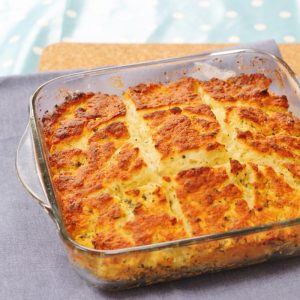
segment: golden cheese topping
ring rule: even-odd
[[[198,87],[198,83],[196,79],[189,77],[185,77],[173,83],[168,84],[164,85],[162,84],[152,83],[146,84],[142,83],[134,87],[129,88],[129,92],[130,96],[136,107],[138,111],[139,110],[147,108],[154,108],[179,104],[185,104],[198,103],[199,99],[201,101],[198,93],[197,92]]]
[[[236,185],[230,179],[226,171],[226,167],[200,167],[182,171],[175,177],[178,185],[177,190],[177,195],[184,214],[191,225],[192,229],[192,234],[196,236],[203,234],[221,232],[246,227],[250,225],[250,212],[247,203],[243,198],[243,189]]]
[[[271,80],[262,74],[243,74],[239,76],[232,77],[225,81],[215,78],[208,81],[203,81],[200,83],[201,89],[210,96],[213,100],[226,105],[238,104],[242,106],[261,107],[271,110],[286,110],[288,107],[288,102],[286,96],[271,95],[268,91],[268,89],[271,84]]]
[[[289,111],[286,97],[272,94],[269,90],[271,80],[261,74],[241,75],[224,80],[214,78],[204,82],[187,76],[171,83],[142,83],[130,88],[121,96],[98,93],[78,93],[67,97],[65,102],[56,108],[54,112],[45,114],[42,125],[52,180],[67,231],[74,240],[87,247],[98,249],[117,249],[168,241],[207,234],[216,233],[300,217],[300,120]]]
[[[182,153],[189,150],[203,148],[208,151],[224,147],[219,143],[217,142],[215,136],[220,131],[220,126],[208,105],[201,104],[197,106],[189,106],[182,109],[179,107],[175,107],[165,110],[160,110],[145,114],[143,117],[151,131],[153,140],[155,144],[155,148],[159,151],[163,159],[176,153]]]

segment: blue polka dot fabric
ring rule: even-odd
[[[52,43],[64,41],[102,43],[180,43],[249,42],[265,39],[274,39],[280,43],[292,43],[300,41],[300,0],[294,0],[152,0],[85,0],[1,0],[0,5],[0,75],[27,73],[36,71],[39,58],[44,47]]]

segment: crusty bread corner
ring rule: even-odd
[[[98,93],[73,94],[51,114],[46,114],[42,121],[43,131],[52,178],[66,228],[72,238],[80,244],[90,248],[110,250],[149,244],[220,232],[300,217],[300,121],[288,109],[288,102],[285,96],[274,95],[268,91],[271,80],[260,74],[234,76],[225,81],[217,79],[202,82],[188,76],[170,84],[142,83],[129,89],[121,96]]]

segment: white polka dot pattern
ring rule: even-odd
[[[234,18],[238,16],[238,13],[236,11],[232,10],[226,12],[226,16],[230,18]]]
[[[184,14],[181,12],[174,12],[173,14],[173,18],[176,19],[183,19],[184,18]]]
[[[13,60],[8,60],[6,61],[5,61],[2,63],[2,67],[5,68],[11,67],[13,64]]]
[[[73,10],[70,9],[66,11],[66,15],[71,18],[76,18],[77,16],[77,12]]]
[[[252,0],[251,5],[254,7],[261,7],[263,5],[263,1],[261,0]]]
[[[8,42],[10,43],[8,44],[13,44],[19,41],[20,37],[19,35],[15,35],[11,37]]]
[[[282,18],[286,19],[291,17],[291,12],[287,11],[282,11],[279,13],[279,17]]]
[[[236,43],[267,39],[274,39],[279,43],[295,43],[300,42],[300,8],[299,1],[273,0],[191,0],[185,1],[179,0],[165,1],[153,0],[141,1],[137,0],[127,1],[122,0],[104,1],[50,0],[9,0],[10,4],[5,11],[0,9],[0,67],[0,76],[18,72],[36,72],[39,57],[47,45],[58,42],[127,43],[218,43],[228,42]],[[14,9],[21,6],[23,9]]]
[[[206,0],[201,0],[203,1],[199,1],[199,6],[202,7],[209,7],[211,5],[210,1]]]
[[[287,35],[283,37],[284,42],[288,43],[292,43],[296,41],[295,37],[291,35]]]
[[[32,49],[33,53],[35,53],[37,55],[41,55],[43,50],[41,47],[34,46]]]
[[[255,30],[260,31],[262,31],[266,30],[267,26],[264,24],[262,23],[258,23],[254,25]]]
[[[203,25],[200,25],[199,29],[201,30],[199,31],[207,32],[212,30],[212,26],[209,24],[202,24]]]
[[[179,44],[184,43],[184,39],[181,37],[176,37],[171,41],[174,43]]]
[[[228,38],[228,42],[233,43],[239,43],[240,41],[240,37],[238,36],[231,36]]]

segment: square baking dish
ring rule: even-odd
[[[121,289],[192,276],[204,273],[239,267],[287,256],[295,256],[300,254],[300,218],[246,228],[160,243],[115,250],[97,250],[84,247],[73,240],[68,234],[64,226],[51,180],[40,122],[45,112],[51,112],[58,105],[64,102],[67,95],[73,91],[87,92],[92,91],[120,95],[129,87],[140,83],[155,82],[165,83],[174,81],[184,76],[191,76],[201,80],[208,80],[214,77],[222,79],[241,74],[261,73],[272,79],[271,91],[279,95],[286,95],[289,101],[290,109],[296,116],[300,117],[300,86],[294,73],[284,61],[269,53],[251,49],[238,49],[163,60],[125,66],[102,68],[59,77],[43,84],[33,95],[30,100],[30,116],[29,123],[19,145],[16,158],[17,171],[22,183],[35,200],[42,206],[53,220],[66,247],[70,262],[81,276],[94,286],[111,290]]]

